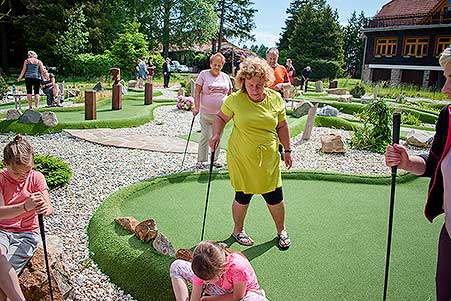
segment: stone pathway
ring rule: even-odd
[[[122,129],[99,128],[101,129],[74,129],[72,130],[68,129],[63,131],[74,137],[95,143],[103,145],[134,149],[138,149],[170,153],[184,153],[186,145],[186,140],[177,137],[165,136],[150,136],[139,134],[126,135]],[[157,89],[163,93],[163,95],[155,97],[157,99],[175,99],[176,97],[179,86],[172,86],[168,89]],[[188,153],[197,154],[198,145],[194,142],[190,142],[187,151]]]

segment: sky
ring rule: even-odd
[[[291,0],[254,0],[255,6],[258,10],[255,16],[256,27],[253,31],[257,42],[250,42],[240,43],[241,46],[245,45],[249,47],[253,44],[261,45],[262,44],[269,47],[274,46],[279,39],[282,27],[284,27],[286,18],[286,10],[289,6]],[[333,8],[338,10],[340,24],[346,24],[352,13],[355,10],[358,14],[362,11],[364,11],[366,17],[373,17],[388,0],[327,0],[328,4]]]

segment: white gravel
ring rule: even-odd
[[[87,244],[87,225],[96,208],[109,194],[125,186],[147,178],[180,171],[180,165],[183,155],[102,146],[70,137],[66,134],[60,133],[35,137],[29,136],[25,138],[33,144],[36,153],[53,155],[61,158],[71,166],[73,173],[70,183],[65,187],[51,191],[51,198],[56,213],[47,219],[47,233],[59,236],[63,243],[64,253],[64,262],[69,270],[74,289],[73,300],[134,300],[131,296],[127,295],[110,281],[89,258]],[[294,169],[323,170],[359,174],[388,174],[388,170],[383,164],[383,155],[349,149],[345,154],[320,154],[320,135],[328,133],[338,133],[346,139],[350,138],[350,133],[345,131],[325,128],[313,128],[311,140],[302,142],[299,136],[292,140]],[[160,135],[176,136],[188,133],[192,117],[191,113],[178,111],[174,106],[162,106],[155,110],[155,121],[140,127],[120,130],[127,134]],[[0,137],[1,150],[12,137],[11,133]],[[197,155],[187,155],[186,166],[194,166]],[[199,130],[198,117],[193,130]],[[219,160],[225,162],[225,155],[223,151]]]

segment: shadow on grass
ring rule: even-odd
[[[261,244],[252,246],[242,252],[248,259],[250,261],[262,255],[272,248],[277,246],[278,244],[278,237],[276,237],[271,240]]]

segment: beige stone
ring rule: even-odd
[[[11,120],[9,121],[17,120],[19,119],[22,114],[23,113],[19,110],[15,109],[11,109],[7,111],[7,115],[6,120]]]
[[[172,244],[165,235],[159,232],[152,244],[156,251],[164,255],[169,255],[167,256],[176,257],[176,253],[174,248]]]
[[[345,95],[347,94],[347,90],[344,88],[331,88],[333,89],[328,89],[326,90],[328,94],[339,95]]]
[[[434,132],[433,131],[429,132],[410,130],[406,135],[406,143],[410,145],[423,148],[427,148],[431,146],[433,141],[434,136]]]
[[[318,93],[325,91],[324,90],[323,82],[320,80],[319,80],[315,82],[315,92],[319,92]]]
[[[320,137],[322,146],[321,151],[325,153],[343,153],[345,152],[343,139],[340,135],[334,134],[327,134]]]
[[[41,117],[44,124],[45,125],[49,127],[53,127],[57,125],[58,124],[58,120],[56,114],[53,112],[44,112]]]
[[[135,230],[136,226],[140,223],[133,217],[120,217],[115,219],[115,222],[131,233],[135,233]]]
[[[148,219],[136,225],[135,230],[135,234],[137,238],[145,242],[147,242],[152,239],[156,237],[158,232],[156,223],[154,219]]]
[[[352,102],[352,95],[340,95],[337,99],[339,102],[343,102],[350,103]]]

